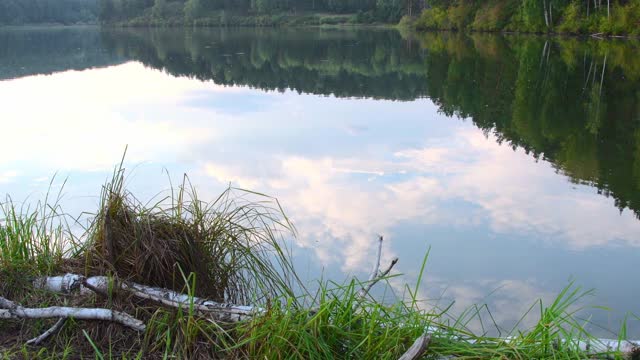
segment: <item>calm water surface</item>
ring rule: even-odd
[[[129,188],[145,200],[168,188],[167,172],[177,179],[186,171],[202,197],[213,199],[230,184],[277,196],[299,231],[293,254],[302,277],[342,279],[350,275],[364,276],[371,269],[376,234],[386,235],[384,258],[400,257],[398,268],[406,277],[392,279],[390,289],[401,297],[404,282],[414,282],[427,248],[432,250],[420,298],[442,307],[454,300],[457,311],[486,302],[498,324],[509,329],[538,297],[548,301],[572,280],[598,292],[585,303],[608,306],[614,310],[593,312],[593,319],[603,327],[616,330],[626,314],[640,314],[638,271],[640,242],[640,44],[634,42],[584,41],[577,39],[440,34],[405,37],[393,31],[285,30],[150,30],[104,31],[94,28],[50,30],[0,30],[0,116],[3,150],[0,160],[0,191],[19,199],[39,200],[57,171],[56,187],[68,176],[63,207],[72,215],[96,209],[99,190],[128,143]],[[632,317],[629,322],[630,337],[640,338],[640,324]]]

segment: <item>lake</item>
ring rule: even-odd
[[[548,304],[570,281],[597,292],[583,303],[612,308],[582,312],[594,321],[593,333],[612,338],[627,315],[629,338],[640,338],[640,297],[640,284],[637,280],[640,248],[640,47],[637,41],[447,33],[403,34],[394,30],[314,29],[167,29],[107,30],[79,28],[0,30],[0,115],[3,149],[0,159],[0,192],[29,203],[43,198],[51,182],[56,190],[64,184],[63,208],[74,216],[97,209],[99,192],[127,147],[128,188],[141,199],[150,199],[169,187],[169,175],[176,184],[186,172],[202,198],[213,200],[230,185],[276,196],[299,232],[291,245],[298,272],[305,279],[345,279],[354,275],[364,279],[373,265],[377,234],[385,235],[383,262],[398,256],[396,271],[405,275],[390,279],[388,289],[378,289],[378,296],[403,296],[405,283],[415,283],[425,254],[431,249],[419,298],[428,306],[453,306],[459,312],[476,304],[488,304],[482,316],[509,330],[539,297]],[[531,315],[518,326],[531,324]]]

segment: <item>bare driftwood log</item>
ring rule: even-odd
[[[398,359],[401,360],[415,360],[420,358],[425,352],[431,340],[431,334],[424,334],[415,340],[411,347]]]
[[[191,309],[208,315],[216,320],[224,322],[239,322],[250,318],[265,310],[257,307],[227,304],[219,303],[211,300],[190,296],[167,289],[152,287],[131,282],[117,282],[111,286],[113,290],[127,292],[138,298],[154,301],[167,306],[187,310]],[[60,293],[83,292],[91,291],[100,294],[108,293],[110,286],[108,276],[95,276],[87,278],[74,274],[67,274],[62,276],[39,278],[34,281],[34,287]]]
[[[141,321],[127,314],[113,310],[100,308],[84,308],[64,307],[28,308],[23,307],[7,299],[0,297],[0,319],[30,319],[53,318],[71,318],[81,320],[98,320],[115,322],[138,331],[145,331],[145,324]]]

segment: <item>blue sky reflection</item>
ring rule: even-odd
[[[229,184],[277,196],[299,231],[297,253],[310,274],[323,268],[330,277],[368,272],[376,233],[386,235],[384,259],[400,256],[399,270],[407,274],[406,282],[415,277],[427,246],[433,246],[425,297],[455,298],[460,307],[483,301],[493,289],[501,288],[491,299],[498,318],[507,323],[520,315],[536,297],[550,298],[573,277],[587,286],[601,290],[597,299],[614,308],[640,312],[632,298],[640,293],[631,256],[640,250],[640,223],[630,211],[619,212],[611,199],[598,194],[589,186],[572,184],[550,165],[484,135],[468,121],[445,117],[429,99],[406,102],[348,99],[223,87],[208,82],[172,77],[134,62],[109,68],[32,77],[0,82],[0,96],[4,101],[0,111],[5,149],[21,149],[0,157],[0,189],[16,198],[39,198],[56,172],[69,178],[65,208],[74,215],[95,208],[100,187],[128,144],[128,165],[137,166],[130,180],[131,188],[144,200],[169,187],[163,167],[176,179],[186,171],[202,197],[212,199]],[[400,293],[402,284],[391,282]]]

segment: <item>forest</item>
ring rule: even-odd
[[[561,33],[607,35],[640,35],[640,0],[573,0],[353,0],[167,0],[101,0],[100,18],[102,22],[133,26],[166,26],[187,24],[197,26],[264,26],[301,25],[367,24],[374,23],[395,24],[420,30],[445,30],[498,31],[533,33]]]
[[[0,0],[0,25],[48,24],[61,24],[66,25],[88,23],[97,23],[99,15],[99,7],[98,0]]]
[[[462,0],[453,1],[443,0],[429,0],[429,5],[412,24],[419,30],[453,30],[498,31],[536,33],[562,33],[600,35],[640,35],[640,0],[634,0],[490,0],[484,1]]]
[[[175,1],[163,0],[101,0],[101,21],[126,25],[168,25],[189,24],[209,26],[214,25],[310,25],[340,23],[396,23],[407,13],[417,13],[424,3],[417,0],[234,0],[179,0]]]
[[[403,27],[421,30],[490,31],[533,33],[556,33],[587,34],[599,36],[610,35],[640,35],[640,0],[401,0],[0,0],[0,25],[97,23],[122,26],[292,26],[362,24],[398,24]]]

